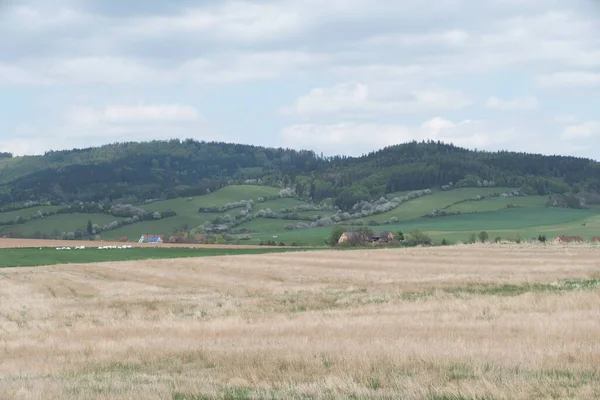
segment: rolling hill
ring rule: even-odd
[[[121,143],[93,148],[48,153],[42,156],[0,157],[0,235],[22,237],[100,237],[113,240],[123,236],[136,239],[143,233],[173,234],[183,232],[224,236],[231,240],[245,240],[254,243],[270,241],[316,245],[323,244],[335,224],[352,227],[368,225],[374,229],[402,230],[423,229],[439,240],[464,241],[474,232],[486,230],[494,237],[527,237],[546,232],[570,233],[591,236],[600,233],[597,206],[600,188],[600,163],[587,159],[519,153],[473,151],[438,142],[414,142],[390,147],[359,157],[320,157],[312,152],[223,143],[170,140],[139,143]],[[550,197],[555,207],[546,207]]]

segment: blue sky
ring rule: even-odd
[[[573,155],[600,159],[600,4],[592,0],[424,0],[420,1],[358,0],[159,1],[155,0],[116,2],[93,0],[0,0],[0,151],[11,151],[18,155],[122,141],[176,138],[229,141],[274,146],[311,149],[328,154],[359,155],[379,148],[416,139],[440,140],[471,148]]]

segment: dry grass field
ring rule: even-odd
[[[353,398],[358,399],[495,399],[600,398],[600,249],[589,247],[527,247],[482,245],[423,249],[336,251],[5,269],[0,270],[0,398],[5,399],[295,399]]]

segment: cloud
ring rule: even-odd
[[[600,73],[576,71],[578,72],[561,72],[549,74],[539,75],[535,80],[538,85],[545,87],[584,87],[600,85]]]
[[[206,34],[223,41],[248,42],[271,40],[279,40],[281,36],[297,32],[306,23],[302,19],[303,15],[297,12],[296,7],[284,7],[274,4],[255,2],[233,1],[223,1],[207,7],[190,8],[178,13],[167,15],[134,18],[129,24],[121,28],[123,34],[152,38],[164,37],[165,35],[184,34]]]
[[[572,125],[565,128],[561,136],[562,140],[577,140],[588,139],[593,137],[600,136],[600,122],[596,121],[589,121],[584,123],[576,125]]]
[[[493,127],[489,122],[467,120],[456,122],[437,117],[416,126],[393,124],[370,124],[344,123],[327,125],[304,124],[287,127],[281,133],[281,144],[286,147],[310,149],[332,155],[340,154],[359,155],[388,146],[402,143],[413,140],[439,140],[470,148],[501,149],[511,146],[519,136],[515,129]]]
[[[84,142],[75,138],[86,131],[107,141],[128,138],[194,134],[203,135],[209,130],[203,121],[151,121],[137,109],[113,116],[104,108],[74,109],[64,122],[55,116],[64,111],[40,105],[56,93],[62,104],[97,104],[119,104],[125,99],[151,99],[159,104],[211,102],[211,123],[227,125],[227,130],[262,132],[243,140],[273,143],[281,129],[323,133],[357,133],[375,131],[389,141],[362,143],[369,148],[404,137],[422,137],[423,125],[411,125],[417,116],[423,120],[452,112],[452,125],[438,131],[465,144],[493,147],[516,131],[547,133],[532,145],[516,139],[514,147],[549,148],[553,142],[563,143],[559,151],[568,151],[568,143],[559,141],[565,125],[596,119],[592,111],[598,108],[595,94],[580,89],[600,84],[600,28],[596,4],[587,0],[493,0],[478,2],[463,0],[426,0],[419,2],[379,0],[286,0],[197,2],[192,0],[104,2],[92,0],[22,0],[5,2],[0,14],[0,37],[11,39],[0,41],[0,99],[16,110],[0,122],[1,144],[24,139],[14,129],[25,121],[37,129],[37,135],[64,138],[60,146]],[[470,106],[472,98],[488,100],[488,109],[531,110],[522,128],[507,127],[506,118],[477,122],[484,111]],[[557,88],[561,91],[544,90],[544,110],[534,106],[541,95],[535,92],[525,99],[507,91],[507,82],[536,83],[535,90]],[[237,113],[223,96],[235,96],[235,104],[244,104],[244,127],[235,126]],[[290,127],[276,126],[281,120],[263,118],[265,111],[281,107]],[[556,121],[551,113],[577,113],[578,121]],[[38,140],[30,146],[55,146],[58,141]],[[392,117],[410,117],[412,122],[393,123]],[[488,95],[501,93],[505,97],[488,99]],[[348,144],[353,152],[360,151],[360,146]],[[561,93],[572,90],[568,101]],[[457,133],[470,132],[467,139]],[[315,125],[301,125],[308,120]]]
[[[280,114],[305,116],[334,115],[370,116],[416,114],[423,112],[445,110],[457,110],[462,109],[470,105],[469,96],[459,91],[436,88],[409,90],[391,87],[387,85],[367,85],[359,83],[342,83],[329,88],[314,88],[307,94],[298,98],[293,106],[284,107],[279,110]]]
[[[208,85],[231,84],[243,82],[275,79],[287,76],[298,76],[317,69],[326,62],[327,56],[291,51],[276,51],[256,53],[224,53],[212,58],[193,58],[179,65],[169,67],[139,59],[111,57],[87,57],[56,60],[52,59],[28,60],[13,65],[0,63],[0,84],[9,85],[83,85],[96,84],[119,85],[143,85],[160,86],[187,83]]]
[[[539,104],[537,98],[533,96],[527,96],[529,97],[518,98],[510,100],[503,100],[497,97],[490,97],[486,104],[486,108],[490,109],[503,110],[534,110],[538,108]]]
[[[2,141],[0,147],[1,151],[10,151],[17,155],[32,154],[41,154],[50,149],[56,150],[94,146],[114,142],[161,140],[176,138],[182,139],[191,138],[202,140],[218,140],[213,129],[194,107],[188,105],[170,104],[160,104],[158,105],[109,105],[103,108],[79,107],[70,108],[65,114],[64,122],[56,127],[42,127],[31,125],[22,125],[18,126],[13,137]]]
[[[198,121],[203,119],[195,108],[187,105],[138,105],[134,106],[120,105],[110,105],[103,109],[83,108],[74,108],[68,111],[67,116],[67,121],[72,124],[89,125],[95,125],[103,123],[118,124],[157,123],[178,123],[183,122]]]

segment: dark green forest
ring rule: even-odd
[[[317,202],[330,198],[341,209],[348,209],[359,201],[380,197],[391,192],[441,187],[500,186],[519,188],[528,193],[541,195],[600,191],[600,163],[589,159],[510,152],[487,152],[470,150],[439,142],[413,142],[389,147],[358,157],[322,157],[313,152],[216,142],[200,142],[189,139],[163,141],[119,143],[93,148],[48,152],[42,156],[13,157],[4,153],[0,159],[0,208],[9,209],[30,201],[68,204],[74,201],[136,203],[151,199],[163,199],[204,194],[234,183],[255,183],[295,189],[297,196]]]

